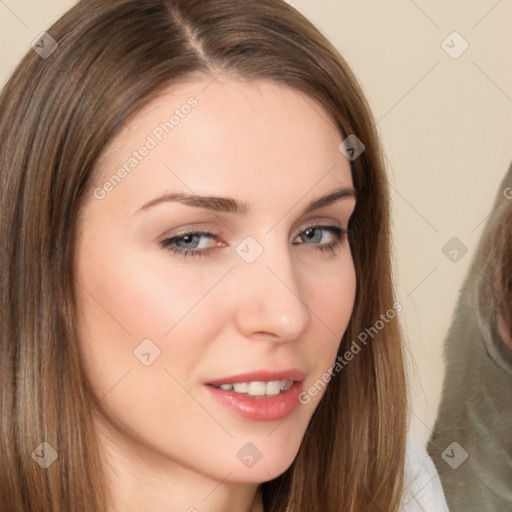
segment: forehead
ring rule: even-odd
[[[97,166],[97,184],[105,183],[120,169],[124,169],[122,181],[114,192],[131,187],[142,191],[166,184],[191,192],[215,194],[228,192],[236,196],[242,186],[252,188],[252,192],[281,193],[284,186],[298,198],[321,181],[326,187],[351,184],[350,165],[338,148],[342,138],[333,118],[314,98],[285,85],[265,80],[244,81],[223,77],[198,79],[168,87],[129,120],[107,147]]]

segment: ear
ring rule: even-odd
[[[502,314],[498,312],[497,319],[497,324],[498,332],[502,340],[505,347],[512,353],[512,334],[510,328],[506,323],[504,318]]]

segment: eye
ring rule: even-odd
[[[163,240],[159,242],[160,246],[174,253],[184,257],[191,256],[209,256],[215,247],[221,246],[224,244],[220,239],[218,235],[207,231],[189,231]],[[311,245],[314,250],[322,251],[328,251],[334,253],[347,233],[347,231],[337,226],[332,225],[314,225],[302,230],[296,240],[300,239],[300,242],[293,242],[294,245]],[[208,247],[208,241],[216,241],[216,243]]]
[[[330,225],[314,225],[316,226],[311,226],[302,231],[297,238],[305,241],[305,245],[313,245],[314,250],[327,251],[334,253],[339,246],[342,240],[348,232],[338,226]]]
[[[169,250],[176,254],[186,257],[187,255],[196,256],[207,256],[210,254],[213,247],[209,248],[205,248],[204,239],[213,240],[218,239],[218,235],[204,231],[192,231],[169,238],[165,239],[160,242],[160,246]]]

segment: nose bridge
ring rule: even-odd
[[[245,238],[237,247],[236,251],[239,257],[235,270],[237,283],[235,316],[239,330],[248,336],[254,333],[265,333],[272,334],[282,340],[292,340],[298,337],[307,327],[311,319],[309,310],[304,301],[304,290],[298,277],[287,243],[280,243],[277,236],[268,235],[261,243],[251,236]]]

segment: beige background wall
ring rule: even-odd
[[[318,26],[332,41],[356,73],[366,92],[378,123],[389,166],[395,222],[395,249],[399,297],[404,307],[402,315],[413,358],[413,388],[412,417],[417,435],[426,439],[434,420],[442,383],[442,344],[462,281],[472,256],[501,178],[512,158],[512,3],[505,0],[474,0],[463,2],[412,0],[361,0],[357,1],[323,0],[291,0],[292,4]],[[0,85],[4,84],[7,77],[34,39],[75,2],[70,0],[0,0]],[[469,250],[454,263],[441,250],[455,236]]]

